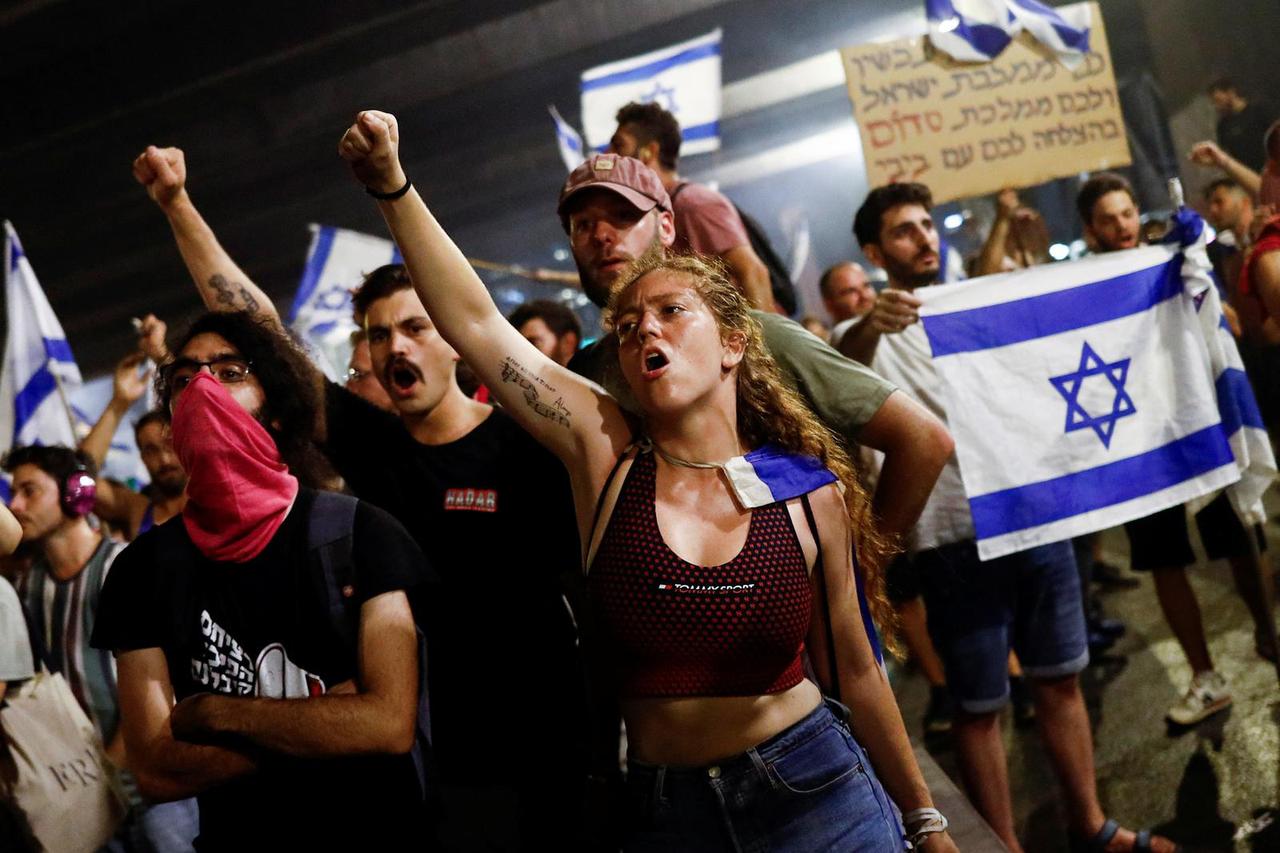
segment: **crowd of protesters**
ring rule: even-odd
[[[445,850],[956,850],[912,751],[881,655],[910,656],[933,688],[924,729],[952,733],[968,798],[1011,852],[1019,849],[998,715],[1012,699],[1020,720],[1036,719],[1079,849],[1170,853],[1175,842],[1109,819],[1099,800],[1080,672],[1125,629],[1101,613],[1091,587],[1116,580],[1091,536],[981,562],[915,292],[945,278],[929,187],[909,182],[873,188],[858,204],[851,246],[888,279],[881,287],[852,259],[830,267],[819,282],[826,317],[794,323],[777,312],[769,273],[731,200],[679,175],[680,125],[654,103],[620,110],[610,152],[591,157],[566,178],[556,205],[586,296],[604,311],[605,336],[588,343],[574,311],[555,301],[529,301],[506,318],[403,171],[395,116],[364,110],[340,138],[339,153],[379,209],[405,261],[370,271],[353,295],[357,326],[345,387],[328,380],[288,335],[270,299],[224,250],[192,199],[182,150],[147,147],[132,172],[166,220],[207,312],[172,342],[157,317],[140,322],[138,347],[116,366],[111,400],[79,447],[15,447],[3,460],[14,498],[0,514],[0,545],[13,586],[0,575],[0,702],[43,668],[64,676],[124,783],[129,813],[108,846],[121,851],[272,849],[293,846]],[[1280,128],[1226,80],[1212,87],[1220,139],[1195,145],[1190,159],[1224,173],[1206,189],[1203,208],[1220,235],[1211,252],[1269,426],[1280,401],[1272,367],[1280,338]],[[1151,571],[1159,605],[1194,674],[1167,718],[1190,726],[1228,707],[1231,688],[1215,669],[1186,569],[1194,560],[1183,506],[1126,524],[1134,570]],[[1221,496],[1194,516],[1210,558],[1226,558],[1255,623],[1256,655],[1273,660],[1269,585],[1248,530]],[[968,269],[979,276],[1050,263],[1045,220],[1010,188],[996,196],[994,227]],[[1077,210],[1091,252],[1123,251],[1143,241],[1138,197],[1123,176],[1102,172],[1081,185]],[[98,476],[112,436],[152,384],[158,405],[131,425],[151,484],[141,493]]]

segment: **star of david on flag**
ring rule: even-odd
[[[1177,505],[1202,502],[1224,488],[1245,520],[1276,473],[1243,372],[1232,365],[1233,342],[1220,332],[1220,308],[1205,270],[1202,228],[1180,245],[1151,246],[915,291],[925,301],[920,314],[941,387],[941,397],[983,560],[1103,529]]]
[[[1088,428],[1093,429],[1105,447],[1109,447],[1118,419],[1136,413],[1134,404],[1125,387],[1131,360],[1127,357],[1108,364],[1085,341],[1083,345],[1077,370],[1071,373],[1050,377],[1050,381],[1067,403],[1065,432]],[[1097,415],[1091,415],[1079,398],[1086,382],[1090,377],[1104,377],[1114,391],[1110,411]]]
[[[702,36],[645,54],[594,67],[582,73],[580,86],[582,124],[589,154],[604,151],[617,127],[616,116],[618,109],[630,102],[657,103],[673,114],[681,126],[682,137],[681,156],[717,150],[720,146],[721,90],[721,30],[717,29]]]

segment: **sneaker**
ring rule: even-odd
[[[1207,671],[1195,675],[1184,697],[1167,712],[1167,719],[1176,724],[1186,726],[1193,725],[1230,706],[1232,699],[1226,679],[1215,671]]]
[[[941,734],[951,731],[953,711],[952,701],[946,686],[930,686],[930,699],[924,717],[923,725],[926,735],[933,734]]]

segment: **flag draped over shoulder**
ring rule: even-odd
[[[365,275],[380,266],[401,261],[399,251],[392,241],[336,227],[312,225],[313,236],[302,278],[286,321],[308,346],[315,361],[329,379],[342,383],[351,352],[350,334],[357,329],[352,314],[351,291],[360,285]]]
[[[1261,495],[1256,485],[1274,475],[1274,462],[1249,431],[1261,422],[1230,342],[1217,333],[1219,311],[1210,281],[1195,274],[1195,249],[1165,244],[915,291],[925,300],[920,315],[942,383],[944,402],[983,560],[1105,528],[1195,499],[1242,480],[1242,466],[1254,488],[1238,491],[1237,506]]]
[[[1057,55],[1064,65],[1072,69],[1089,50],[1089,14],[1087,4],[1055,9],[1035,0],[925,0],[931,45],[959,61],[987,62],[999,55],[1019,32],[1024,30]]]
[[[81,375],[60,323],[49,304],[12,225],[5,221],[5,290],[8,332],[0,381],[0,447],[35,444],[76,446],[78,438],[73,431],[74,416],[65,396],[81,386]]]
[[[582,122],[589,153],[598,153],[606,148],[617,126],[616,111],[629,102],[655,102],[673,114],[681,125],[682,137],[681,155],[688,155],[718,150],[720,143],[721,91],[721,30],[717,29],[703,36],[656,51],[592,68],[582,73],[580,86]]]

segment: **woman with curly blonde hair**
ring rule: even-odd
[[[611,295],[608,318],[619,344],[618,365],[644,416],[634,423],[605,392],[542,355],[505,321],[478,277],[406,179],[398,158],[398,127],[391,115],[367,110],[344,135],[338,150],[379,204],[437,332],[459,352],[517,421],[565,463],[572,481],[593,607],[627,728],[631,823],[624,846],[627,851],[892,851],[907,845],[890,798],[900,808],[919,850],[955,850],[914,760],[898,710],[858,608],[853,554],[879,558],[884,548],[870,526],[867,505],[845,453],[777,374],[744,301],[720,270],[697,258],[645,257],[635,262]],[[829,700],[805,668],[806,650],[821,687],[849,705]]]

